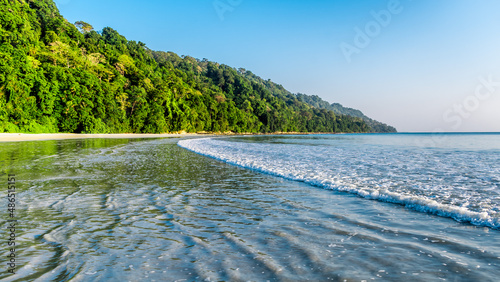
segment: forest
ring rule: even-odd
[[[237,69],[205,59],[201,60],[188,56],[179,56],[175,53],[150,50],[144,43],[128,40],[110,27],[95,32],[91,24],[80,21],[73,24],[62,18],[53,0],[0,0],[0,132],[41,133],[146,133],[201,132],[267,133],[278,132],[376,132],[363,118],[336,113],[330,109],[314,106],[270,80],[265,80],[242,68]]]
[[[364,120],[370,128],[370,132],[393,133],[397,132],[396,128],[381,122],[374,120],[370,118],[364,114],[359,110],[347,107],[344,106],[338,103],[333,103],[331,104],[316,95],[309,95],[298,93],[296,95],[299,100],[304,102],[316,108],[331,110],[336,114],[352,116],[353,117],[358,117]]]

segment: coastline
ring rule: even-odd
[[[132,138],[174,138],[210,136],[256,135],[299,135],[322,134],[340,134],[338,133],[316,132],[285,132],[263,133],[235,133],[231,132],[217,133],[200,132],[198,133],[165,133],[161,134],[143,133],[127,133],[105,134],[92,134],[70,133],[43,133],[39,134],[21,133],[0,133],[0,142],[10,142],[33,141],[53,140],[74,139],[103,138],[109,139]]]
[[[89,134],[67,133],[36,134],[14,133],[0,133],[0,142],[9,142],[32,141],[54,140],[73,139],[103,138],[111,139],[130,138],[177,138],[195,136],[201,136],[205,134],[188,133],[174,134],[133,134],[129,133],[115,134]]]
[[[15,277],[2,273],[0,279],[28,280],[34,277],[55,281],[69,273],[77,280],[92,281],[115,277],[119,280],[162,280],[166,275],[173,280],[270,280],[274,278],[285,280],[304,277],[317,281],[343,279],[369,280],[372,276],[384,280],[434,280],[438,277],[458,280],[493,281],[499,276],[500,238],[498,230],[459,222],[427,211],[421,212],[393,203],[361,198],[357,195],[336,190],[316,188],[307,183],[266,174],[188,151],[176,144],[181,139],[196,139],[204,136],[185,137],[179,138],[139,139],[135,142],[131,139],[81,139],[54,141],[0,143],[0,162],[6,173],[15,174],[18,187],[16,199],[26,212],[18,213],[25,230],[17,231],[18,240],[24,240],[27,234],[37,235],[56,245],[35,239],[16,248],[16,259],[33,261],[33,273],[20,268]],[[321,147],[325,140],[321,139],[304,142],[286,140],[262,140],[258,143],[301,144],[305,150],[261,150],[260,154],[245,141],[218,148],[246,163],[261,164],[310,179],[325,180],[338,168],[348,185],[350,176],[357,187],[370,188],[367,181],[397,181],[399,176],[387,179],[388,172],[402,172],[404,177],[418,186],[421,175],[387,162],[409,166],[426,160],[427,155],[407,154],[406,146],[392,147],[376,142],[353,142],[353,136],[331,136],[336,146]],[[449,158],[451,164],[462,158],[458,154],[452,159],[445,151],[442,157]],[[58,257],[61,249],[72,250],[70,255]],[[96,260],[96,253],[89,250],[98,249],[99,264],[85,263]],[[123,238],[132,238],[124,244],[114,244]],[[487,176],[490,166],[484,165],[483,170]],[[412,141],[414,136],[397,136]],[[369,177],[380,171],[381,178]],[[207,269],[217,269],[217,272],[202,272]],[[434,162],[428,162],[427,167],[434,167]],[[149,241],[142,241],[146,233]],[[448,172],[447,166],[439,170]],[[224,259],[232,262],[220,264]],[[281,158],[284,151],[288,158]]]

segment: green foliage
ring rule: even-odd
[[[158,133],[184,131],[189,132],[317,132],[365,132],[371,130],[361,118],[341,115],[337,116],[332,111],[311,106],[277,84],[264,80],[248,71],[186,56],[181,57],[171,52],[156,52],[149,49],[141,42],[130,41],[108,26],[98,33],[87,23],[79,21],[72,25],[61,16],[52,0],[0,0],[0,132],[70,132],[101,133],[142,132]]]
[[[75,21],[75,26],[82,32],[84,33],[92,31],[93,29],[92,25],[83,21],[77,21],[76,23]]]
[[[331,104],[326,101],[315,95],[307,95],[299,93],[297,95],[298,99],[316,108],[330,110],[340,115],[344,115],[361,118],[364,122],[365,121],[370,128],[370,132],[392,133],[398,131],[393,127],[388,125],[372,119],[363,114],[362,112],[356,109],[345,107],[340,104],[336,103]]]

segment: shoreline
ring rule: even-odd
[[[199,133],[165,133],[161,134],[143,133],[126,133],[104,134],[92,134],[70,133],[43,133],[39,134],[33,133],[34,134],[26,133],[0,133],[0,142],[11,142],[34,141],[54,140],[75,139],[84,139],[95,138],[112,139],[135,138],[174,138],[212,136],[226,136],[249,135],[299,135],[322,134],[340,134],[338,133],[312,132],[286,132],[264,133],[232,133],[234,132],[216,133],[201,132]]]
[[[141,134],[143,133],[135,134],[131,133],[109,134],[90,134],[68,133],[33,134],[25,133],[0,133],[0,142],[10,142],[33,141],[55,140],[74,139],[86,139],[99,138],[108,139],[141,138],[176,138],[196,136],[202,136],[206,134],[187,133],[177,134]]]

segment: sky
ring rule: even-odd
[[[500,0],[361,0],[357,1],[339,0],[251,0],[147,0],[143,1],[121,0],[55,0],[62,15],[72,23],[82,20],[91,24],[97,31],[109,25],[130,40],[141,41],[154,50],[173,52],[249,70],[263,78],[279,83],[292,92],[319,96],[330,103],[337,103],[360,110],[370,117],[394,126],[401,132],[500,132],[500,9]]]

